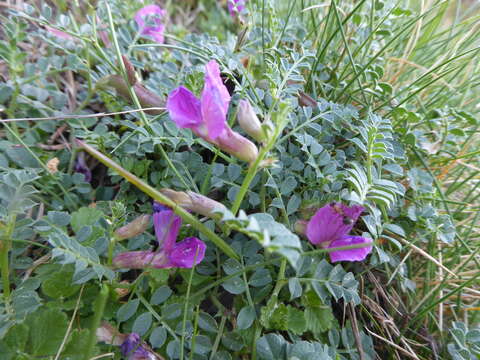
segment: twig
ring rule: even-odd
[[[387,339],[371,331],[366,327],[365,326],[366,331],[372,335],[373,336],[383,341],[396,349],[401,352],[405,354],[414,359],[419,360],[419,359],[416,355],[409,352]]]
[[[80,302],[83,292],[85,284],[84,283],[81,288],[72,317],[67,329],[67,330],[60,346],[58,350],[54,360],[58,360],[65,345],[71,331],[76,315]]]

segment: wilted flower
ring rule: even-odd
[[[54,173],[58,172],[58,166],[60,162],[58,158],[56,157],[54,157],[47,162],[47,166],[48,170],[51,174],[56,174]]]
[[[189,90],[182,86],[172,91],[169,95],[167,102],[167,109],[172,119],[178,127],[191,129],[196,135],[217,146],[223,150],[245,161],[252,162],[258,157],[258,149],[252,142],[232,130],[228,125],[226,121],[226,117],[231,97],[221,79],[219,65],[213,60],[206,65],[205,83],[200,100]]]
[[[162,22],[162,18],[166,15],[166,11],[160,7],[156,5],[147,5],[141,9],[135,14],[134,18],[140,30],[140,34],[145,35],[153,39],[158,43],[164,43],[164,38],[163,34],[165,28]]]
[[[307,237],[311,243],[327,248],[334,248],[360,244],[372,243],[372,240],[364,237],[347,235],[351,230],[364,209],[362,206],[354,205],[350,207],[340,203],[331,203],[319,209],[312,218],[308,221],[305,232]],[[366,247],[343,250],[333,251],[329,253],[332,262],[343,261],[360,261],[365,259],[368,254],[372,251],[372,246],[366,246]]]
[[[150,222],[150,215],[145,214],[138,217],[131,222],[117,229],[114,234],[117,240],[122,240],[131,238],[141,234],[145,231],[148,226]]]
[[[180,206],[185,209],[204,216],[211,217],[215,217],[216,211],[225,209],[224,205],[218,202],[203,195],[190,191],[184,192],[180,192],[165,188],[164,188],[159,191]]]
[[[68,40],[72,40],[75,38],[69,34],[65,32],[61,31],[49,26],[45,26],[45,28],[48,32],[57,37],[63,39]]]
[[[231,16],[234,17],[238,14],[244,11],[245,7],[246,0],[227,0],[227,6]]]
[[[148,251],[139,251],[125,252],[118,255],[113,259],[113,265],[118,268],[125,268],[138,269],[150,267],[157,268],[190,268],[200,263],[203,259],[206,247],[205,243],[196,237],[189,237],[180,242],[176,243],[181,224],[181,218],[175,214],[171,209],[158,203],[154,203],[154,211],[153,220],[155,232],[159,246],[158,252]]]
[[[82,151],[78,153],[76,161],[75,160],[74,171],[83,174],[86,182],[90,182],[92,179],[92,174],[90,169],[87,165],[85,159],[85,155]]]

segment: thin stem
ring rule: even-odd
[[[4,297],[6,301],[9,299],[10,295],[9,265],[9,253],[11,246],[12,241],[11,237],[15,227],[16,219],[16,215],[12,215],[10,220],[7,225],[7,228],[0,244],[0,252],[1,270],[3,286],[3,291]]]
[[[247,192],[259,168],[261,163],[270,150],[273,148],[279,135],[283,130],[284,126],[286,122],[285,120],[289,109],[287,105],[277,113],[278,119],[277,118],[275,129],[267,144],[261,149],[257,158],[254,162],[250,167],[244,180],[232,206],[232,213],[236,215]]]
[[[274,290],[272,296],[278,299],[278,295],[285,283],[285,274],[287,262],[287,258],[282,258],[282,260],[280,264],[280,267],[278,276]]]
[[[96,332],[99,326],[102,319],[108,297],[109,293],[109,289],[108,285],[104,283],[97,298],[94,309],[94,316],[90,328],[88,343],[85,353],[84,359],[87,360],[91,358],[92,352],[94,347],[97,342]]]
[[[187,288],[187,292],[185,298],[184,312],[183,316],[182,327],[182,333],[180,349],[180,360],[184,360],[184,353],[185,333],[187,317],[187,314],[189,299],[193,277],[194,271],[195,271],[195,267],[194,265],[191,269],[188,283]],[[194,258],[194,264],[195,264],[198,253],[198,248]]]

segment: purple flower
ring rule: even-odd
[[[164,43],[164,38],[163,34],[165,27],[162,23],[162,18],[166,15],[166,11],[156,5],[147,5],[141,9],[135,14],[134,18],[140,30],[140,34],[150,37],[158,43]]]
[[[74,167],[74,171],[83,174],[86,182],[91,182],[92,178],[92,174],[90,169],[87,165],[85,160],[85,156],[84,152],[79,152],[76,159]]]
[[[155,232],[159,246],[159,251],[155,252],[151,251],[137,251],[125,252],[118,255],[113,259],[113,265],[118,268],[124,268],[139,269],[148,267],[159,268],[190,268],[200,263],[204,258],[206,247],[205,243],[196,237],[187,238],[182,241],[177,243],[176,241],[182,222],[181,218],[175,214],[170,208],[155,202],[153,206],[154,212],[153,217],[153,221]]]
[[[156,236],[160,250],[162,247],[165,252],[170,251],[175,244],[176,239],[179,233],[182,222],[182,219],[178,216],[169,208],[159,203],[154,202],[153,208],[154,212],[153,215],[153,220],[154,228]]]
[[[319,209],[306,225],[306,235],[310,242],[316,245],[319,245],[325,248],[333,248],[372,242],[372,240],[358,236],[351,236],[347,235],[352,229],[364,209],[362,206],[354,205],[350,207],[340,203],[332,203]],[[368,254],[372,251],[372,246],[367,246],[362,248],[357,248],[330,252],[330,258],[332,262],[343,261],[360,261],[365,259]]]
[[[252,162],[258,157],[258,150],[253,143],[239,134],[231,130],[226,121],[228,109],[231,97],[220,76],[220,69],[218,64],[213,60],[206,65],[205,78],[205,84],[199,100],[190,90],[182,86],[174,90],[170,93],[167,101],[167,109],[172,119],[178,127],[191,129],[196,135],[217,146],[223,150],[245,161]]]
[[[127,335],[127,336],[124,342],[120,346],[121,352],[124,357],[129,360],[157,360],[158,358],[155,353],[154,353],[141,341],[140,336],[136,333],[131,333]]]
[[[238,14],[244,11],[245,7],[245,4],[246,0],[227,0],[227,5],[231,16],[234,17]]]

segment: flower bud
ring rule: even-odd
[[[227,127],[218,137],[213,140],[210,140],[210,142],[216,145],[221,149],[226,152],[242,160],[247,162],[252,163],[257,159],[258,155],[258,150],[255,144],[243,136]]]
[[[134,85],[137,83],[137,79],[134,66],[133,65],[125,55],[122,55],[122,59],[125,69],[127,76],[128,81],[130,85]]]
[[[261,124],[251,105],[248,100],[240,100],[237,118],[239,124],[242,129],[256,140],[260,142],[265,141],[266,137]]]
[[[164,188],[159,191],[184,209],[188,210],[207,217],[213,217],[217,216],[216,210],[220,210],[225,209],[224,205],[203,195],[195,193],[190,191],[186,192],[180,192],[169,189]]]
[[[141,106],[145,108],[154,107],[164,107],[165,103],[161,98],[146,88],[141,84],[137,82],[133,85],[133,89],[139,101]],[[99,82],[100,87],[104,85],[112,87],[116,90],[118,94],[131,103],[132,100],[130,96],[129,87],[130,87],[120,75],[111,75],[104,79]],[[163,113],[163,110],[158,109],[154,110],[146,110],[147,114],[157,115]]]
[[[301,235],[305,235],[308,223],[306,220],[297,220],[294,225],[294,229],[297,234]]]
[[[146,230],[150,223],[150,215],[141,215],[131,222],[117,229],[114,234],[117,240],[122,240],[131,238],[141,234]]]

